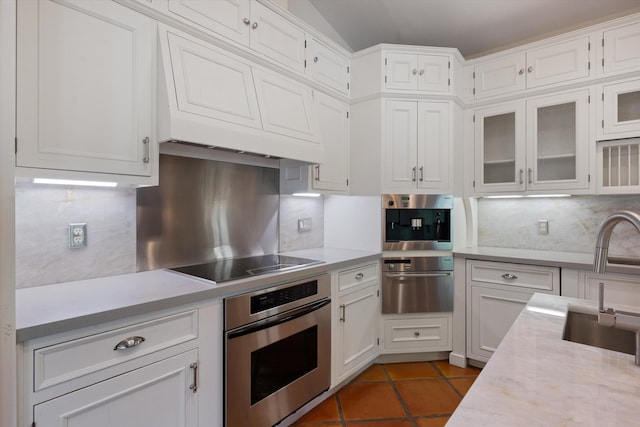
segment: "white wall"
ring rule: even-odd
[[[308,0],[286,0],[288,4],[287,8],[291,13],[307,23],[330,39],[349,51],[352,52],[352,50],[336,31],[328,22]]]
[[[324,233],[324,210],[323,206],[324,202],[323,197],[312,198],[306,197],[288,196],[282,195],[280,198],[279,221],[279,247],[281,252],[303,249],[317,248],[323,247]],[[302,232],[298,231],[298,219],[310,218],[312,223],[312,230]]]
[[[325,247],[341,248],[380,252],[382,247],[381,242],[381,198],[377,196],[325,196],[324,208],[325,226],[325,235],[324,239]]]

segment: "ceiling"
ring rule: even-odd
[[[458,48],[464,57],[469,58],[521,44],[569,30],[579,28],[632,12],[640,12],[640,0],[309,0],[354,52],[381,43],[401,44]]]

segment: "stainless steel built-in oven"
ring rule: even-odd
[[[453,312],[453,256],[433,256],[431,257],[404,257],[384,258],[382,268],[383,277],[382,282],[382,313],[412,313],[435,312]]]
[[[329,388],[330,384],[331,339],[330,334],[330,283],[328,275],[324,274],[312,278],[284,284],[225,299],[225,426],[271,427]]]
[[[402,250],[452,250],[453,246],[452,236],[453,204],[453,195],[382,195],[382,223],[383,251]]]

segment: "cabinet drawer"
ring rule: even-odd
[[[378,263],[365,265],[359,267],[343,271],[338,274],[338,290],[341,291],[347,290],[359,285],[370,280],[378,277]]]
[[[197,309],[130,326],[37,349],[34,352],[34,392],[67,381],[179,344],[194,339],[198,337],[198,314]],[[136,346],[117,350],[115,348],[121,341],[129,339],[134,337],[141,337],[145,340]]]
[[[442,317],[421,318],[401,319],[389,319],[384,321],[384,344],[385,350],[401,350],[409,352],[414,351],[446,351],[451,350],[451,335],[449,317]]]
[[[555,267],[533,266],[519,264],[499,263],[492,262],[470,261],[470,278],[472,282],[477,282],[518,287],[551,292],[559,290],[559,268]]]

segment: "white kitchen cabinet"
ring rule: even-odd
[[[314,172],[312,182],[312,189],[344,193],[348,193],[349,167],[349,105],[329,96],[316,91],[314,95],[320,130],[321,139],[325,150],[325,161],[321,164],[313,165]]]
[[[378,354],[379,282],[379,263],[363,265],[332,273],[332,295],[338,296],[333,298],[332,306],[333,318],[332,326],[333,330],[333,339],[332,388],[363,368],[374,359]]]
[[[442,55],[428,54],[420,55],[405,53],[389,52],[385,54],[385,85],[386,89],[390,89],[425,92],[446,93],[450,91],[450,64],[451,60],[449,55]]]
[[[306,60],[307,74],[310,78],[335,90],[345,95],[349,95],[350,83],[349,79],[350,63],[349,58],[337,52],[315,38],[311,38],[308,42],[307,49],[307,58]]]
[[[600,90],[601,93],[598,104],[598,116],[600,120],[599,126],[597,126],[597,140],[604,140],[637,137],[640,136],[640,79],[628,79],[619,82],[601,85]]]
[[[383,184],[383,193],[389,193],[418,190],[425,192],[446,192],[450,187],[450,167],[452,152],[452,146],[450,126],[451,114],[451,103],[444,102],[387,101],[385,105],[386,110],[385,121]]]
[[[591,46],[589,35],[521,52],[514,53],[476,64],[474,70],[474,95],[477,100],[504,95],[523,90],[588,78],[591,74]]]
[[[383,354],[437,352],[452,351],[452,330],[451,325],[452,317],[450,313],[432,313],[414,314],[386,315],[381,319],[382,337],[381,352]]]
[[[305,48],[306,32],[279,14],[259,2],[252,0],[218,0],[214,1],[192,0],[168,0],[166,13],[201,31],[205,31],[217,37],[223,36],[250,48],[256,52],[283,66],[300,73],[304,73]]]
[[[589,188],[589,143],[590,91],[586,89],[578,91],[505,103],[475,111],[475,189],[477,193],[535,191],[561,191],[584,190]]]
[[[559,295],[560,283],[560,268],[506,263],[489,261],[467,260],[466,267],[467,305],[467,357],[482,362],[487,362],[532,295],[537,292]]]
[[[640,51],[637,46],[640,46],[640,23],[634,23],[607,30],[602,33],[602,57],[600,63],[604,75],[615,74],[625,72],[631,72],[640,69]]]
[[[599,284],[604,282],[604,303],[606,308],[613,307],[613,308],[636,307],[633,311],[640,312],[640,295],[637,276],[630,274],[616,274],[608,273],[605,275],[599,275],[590,271],[580,271],[578,275],[579,284],[578,289],[578,297],[589,300],[598,301],[599,297]]]
[[[198,397],[197,390],[193,390],[197,383],[197,367],[198,357],[197,350],[190,351],[155,363],[37,405],[34,408],[34,425],[41,427],[73,426],[152,427],[198,427]]]
[[[598,194],[627,194],[640,192],[640,140],[634,138],[609,141],[601,141],[597,143],[598,175]]]
[[[42,0],[18,2],[17,65],[17,152],[16,163],[19,168],[36,168],[31,172],[23,171],[22,175],[44,176],[47,170],[73,171],[106,174],[104,180],[119,180],[117,175],[130,176],[128,183],[153,183],[152,173],[157,175],[157,145],[155,135],[156,25],[154,20],[115,2],[94,0]]]

